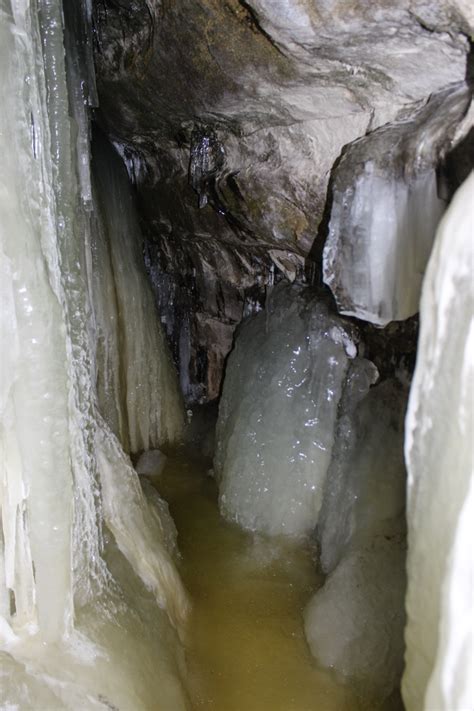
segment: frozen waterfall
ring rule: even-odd
[[[179,442],[182,437],[184,424],[184,409],[178,387],[177,377],[146,276],[142,251],[142,241],[126,171],[122,161],[104,137],[97,133],[93,142],[93,164],[99,216],[92,234],[92,283],[93,305],[96,333],[96,351],[95,364],[100,408],[110,427],[119,438],[126,451],[137,452]]]
[[[359,397],[346,406],[344,414],[339,420],[331,465],[327,475],[318,527],[322,568],[328,576],[324,585],[313,597],[305,611],[305,633],[314,655],[322,666],[332,668],[341,676],[352,681],[364,696],[371,699],[373,705],[388,698],[399,686],[403,665],[404,596],[406,583],[405,570],[405,487],[406,477],[403,456],[403,425],[407,395],[406,387],[394,379],[389,379],[368,390],[365,378],[355,371],[353,376],[358,386]]]
[[[88,76],[78,47],[69,47],[68,68],[64,58],[62,3],[55,0],[37,6],[24,0],[2,0],[0,7],[0,60],[5,84],[0,122],[2,173],[0,178],[2,331],[0,415],[1,480],[0,655],[6,674],[2,700],[9,706],[52,708],[148,708],[157,692],[169,709],[184,709],[187,704],[179,676],[180,647],[175,629],[180,631],[189,605],[168,548],[167,521],[143,495],[136,474],[113,433],[100,414],[96,396],[95,342],[98,335],[113,348],[116,313],[100,311],[93,299],[94,263],[92,251],[103,231],[108,230],[116,273],[123,259],[135,265],[137,248],[131,239],[129,256],[125,252],[125,236],[97,211],[91,199],[88,152],[88,121],[83,121],[84,101],[91,100],[93,77]],[[137,386],[151,387],[149,382],[127,381],[126,393],[109,392],[114,403],[125,398],[131,448],[176,436],[181,420],[175,384],[161,335],[151,336],[158,324],[151,300],[128,283],[123,286],[135,309],[125,335],[143,356],[143,372],[149,372],[149,339],[159,365],[149,376],[167,387],[165,402],[172,408],[168,423],[159,403],[147,402],[144,417],[152,422],[150,435],[138,424],[142,415],[136,406]],[[108,179],[110,168],[104,168],[96,189],[104,210],[118,211],[120,202],[128,200]],[[153,667],[147,684],[142,684],[143,664]],[[125,296],[116,283],[118,299]],[[102,402],[105,418],[110,415]]]

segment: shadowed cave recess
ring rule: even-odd
[[[0,0],[0,63],[2,67],[0,213],[2,332],[0,381],[0,634],[1,708],[137,711],[469,711],[474,708],[473,469],[474,63],[474,7],[467,0]]]

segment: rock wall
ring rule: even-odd
[[[254,303],[264,304],[268,285],[275,279],[307,277],[319,281],[323,246],[333,193],[326,193],[332,170],[344,147],[367,135],[382,136],[381,153],[392,146],[393,134],[386,124],[403,125],[410,135],[410,120],[419,121],[430,97],[465,79],[471,11],[464,1],[441,1],[434,7],[422,0],[400,0],[368,6],[366,2],[295,0],[179,0],[169,4],[156,0],[96,0],[94,12],[100,112],[97,117],[121,152],[137,190],[142,221],[149,241],[148,261],[159,303],[167,302],[171,293],[177,314],[165,324],[182,377],[182,386],[188,401],[214,398],[219,391],[225,357],[231,347],[233,328],[249,310],[249,293]],[[407,309],[388,309],[382,323],[413,313],[413,304]],[[431,166],[437,165],[438,155],[432,155]],[[346,151],[348,170],[353,160]]]

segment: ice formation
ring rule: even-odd
[[[93,304],[96,332],[96,367],[100,408],[104,417],[127,451],[137,452],[180,441],[184,425],[184,408],[179,395],[177,379],[145,272],[140,232],[124,164],[105,139],[97,135],[93,143],[93,162],[100,218],[92,235],[92,260]]]
[[[399,544],[394,544],[381,536],[360,546],[348,549],[333,572],[328,577],[323,587],[311,600],[305,611],[305,633],[313,655],[321,666],[333,669],[339,678],[350,681],[364,699],[370,700],[370,708],[375,710],[398,686],[403,667],[403,635],[404,619],[403,604],[405,589],[405,549]]]
[[[172,548],[172,533],[166,519],[142,493],[137,476],[114,434],[100,415],[95,394],[96,373],[93,367],[95,331],[91,292],[91,231],[95,224],[89,167],[87,113],[84,106],[93,93],[93,76],[86,76],[86,36],[70,48],[67,68],[64,59],[62,3],[56,0],[38,6],[25,0],[13,0],[0,6],[0,56],[4,85],[0,123],[2,170],[0,178],[1,298],[2,356],[0,378],[0,664],[7,676],[2,681],[2,702],[9,708],[151,708],[159,697],[162,708],[185,709],[187,704],[179,677],[179,646],[174,628],[180,630],[189,604],[167,547]],[[135,311],[137,343],[143,343],[140,328],[154,329],[155,319],[138,318]],[[86,27],[88,18],[81,15],[86,5],[68,4],[66,15],[79,14],[77,27]],[[135,259],[132,245],[127,264]]]
[[[300,535],[310,532],[316,524],[321,501],[325,477],[330,463],[339,403],[351,360],[356,357],[357,350],[352,327],[330,313],[325,305],[299,287],[276,287],[266,309],[247,322],[239,332],[234,350],[229,359],[219,412],[215,469],[219,481],[220,505],[223,513],[246,528],[274,534]]]
[[[265,309],[242,326],[228,364],[219,412],[215,469],[219,484],[221,512],[247,529],[273,534],[301,535],[311,533],[317,527],[323,570],[329,577],[311,601],[305,613],[305,631],[311,650],[321,666],[332,668],[358,686],[361,694],[377,703],[390,696],[399,683],[403,664],[403,644],[405,577],[405,471],[403,455],[403,428],[407,391],[395,378],[374,385],[380,375],[372,362],[358,355],[357,334],[353,326],[328,310],[326,305],[306,288],[282,285],[275,289]]]
[[[421,329],[417,364],[407,413],[405,453],[408,471],[408,574],[406,646],[406,667],[402,686],[407,711],[429,710],[447,711],[472,709],[474,704],[474,599],[472,550],[474,511],[473,441],[474,343],[472,267],[474,263],[474,175],[472,173],[456,194],[438,230],[423,289],[421,305]]]
[[[403,425],[407,392],[396,380],[387,380],[369,390],[370,370],[366,361],[363,366],[353,367],[344,410],[338,424],[332,462],[327,475],[318,526],[322,568],[328,576],[324,585],[313,597],[305,612],[305,633],[314,656],[322,666],[332,668],[343,678],[350,679],[364,697],[372,699],[374,705],[386,699],[399,685],[403,664],[403,645],[405,577],[405,470],[403,456]]]
[[[144,475],[157,476],[161,474],[166,464],[167,456],[159,450],[148,450],[141,455],[135,465],[135,469],[139,475]]]
[[[445,208],[445,202],[438,197],[435,169],[439,154],[449,143],[449,139],[469,105],[469,92],[463,84],[435,95],[422,110],[414,123],[403,122],[379,129],[349,146],[335,171],[333,186],[333,202],[328,236],[323,258],[324,280],[334,293],[340,313],[357,317],[382,326],[393,320],[403,320],[417,313],[423,276],[430,253],[437,225]]]

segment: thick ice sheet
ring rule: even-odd
[[[473,476],[474,326],[473,321],[474,207],[474,175],[472,173],[456,194],[438,230],[423,289],[421,308],[421,328],[417,365],[407,413],[405,451],[408,473],[408,576],[406,646],[406,669],[403,680],[403,695],[408,711],[468,709],[474,706],[474,602],[472,543],[474,539]]]

